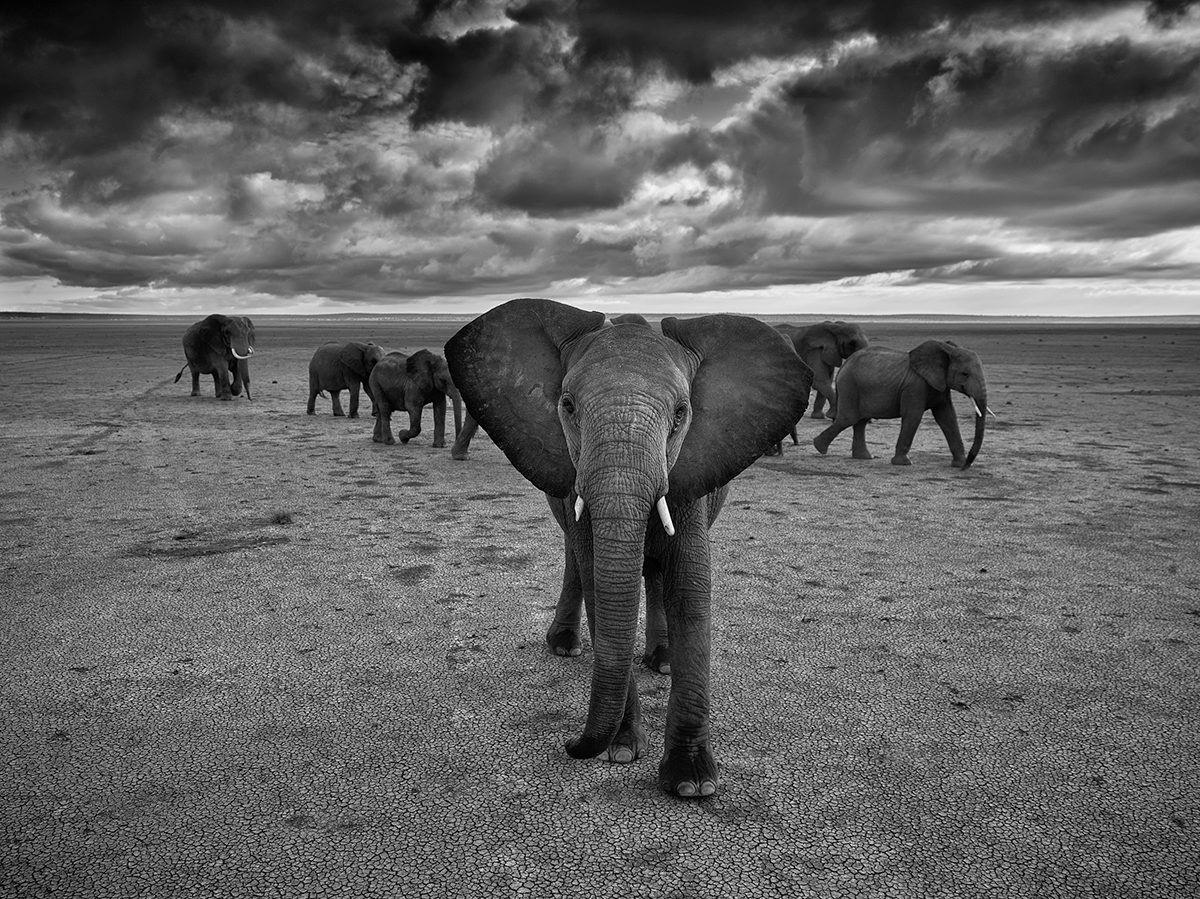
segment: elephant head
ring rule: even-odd
[[[853,353],[869,345],[868,339],[860,326],[842,321],[828,321],[806,326],[778,325],[777,329],[791,340],[796,352],[813,373],[813,386],[828,399],[834,400],[833,372]]]
[[[458,435],[462,428],[462,399],[451,375],[450,370],[444,358],[425,349],[421,349],[409,356],[406,363],[406,372],[410,381],[422,396],[430,397],[439,392],[449,397],[452,401],[455,424],[455,434]]]
[[[981,448],[986,427],[986,415],[988,410],[986,382],[982,363],[977,354],[950,341],[929,340],[909,352],[910,367],[937,392],[958,391],[972,399],[976,416],[973,442],[963,465],[964,470],[972,464]]]
[[[371,342],[366,343],[350,342],[344,345],[338,355],[339,362],[349,371],[364,383],[368,382],[372,370],[385,354],[385,349]]]
[[[230,391],[235,397],[241,393],[244,384],[247,389],[247,398],[249,398],[249,378],[248,361],[254,353],[255,333],[253,323],[249,317],[211,314],[201,324],[201,341],[211,348],[212,352],[224,356],[233,375]]]
[[[767,325],[749,317],[715,314],[687,320],[663,319],[661,336],[636,316],[608,322],[604,315],[541,299],[517,299],[494,308],[460,330],[445,346],[450,369],[470,412],[523,476],[551,497],[575,497],[575,516],[591,555],[594,667],[588,718],[582,735],[567,746],[571,756],[590,757],[606,749],[617,733],[625,711],[639,605],[639,593],[646,533],[674,535],[673,518],[744,470],[803,413],[810,373]],[[679,558],[707,558],[707,535],[703,546],[676,545]]]

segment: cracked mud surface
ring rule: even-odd
[[[1200,890],[1200,517],[1200,328],[1140,326],[866,326],[875,342],[902,347],[947,336],[981,353],[995,418],[974,468],[955,472],[940,433],[927,415],[904,470],[887,464],[898,425],[879,421],[866,431],[874,461],[852,461],[848,432],[822,458],[807,444],[761,460],[739,478],[714,529],[714,740],[724,784],[714,799],[688,803],[659,794],[655,784],[669,679],[637,667],[651,750],[629,767],[569,760],[562,748],[583,722],[591,656],[557,658],[542,642],[560,582],[561,539],[543,500],[481,434],[465,463],[431,447],[431,427],[406,447],[373,445],[368,401],[358,421],[305,413],[308,356],[323,339],[371,339],[404,352],[441,345],[455,326],[435,323],[262,321],[251,371],[254,399],[222,403],[171,381],[183,359],[178,339],[191,320],[4,322],[0,332],[0,569],[0,773],[0,897],[285,896],[1193,896]],[[802,441],[824,424],[801,421]]]

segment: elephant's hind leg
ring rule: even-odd
[[[660,565],[648,559],[643,566],[646,600],[645,633],[645,647],[643,662],[647,668],[662,674],[669,674],[671,670],[668,631],[663,601],[663,573]]]
[[[826,454],[830,445],[835,437],[852,424],[850,422],[833,421],[835,422],[825,429],[813,439],[813,445],[820,454]]]
[[[200,378],[200,373],[198,369],[192,368],[191,373],[192,387],[190,396],[200,396],[200,388],[199,384]]]
[[[344,417],[345,414],[340,399],[340,389],[330,389],[329,391],[331,398],[333,410],[333,415],[339,417]]]

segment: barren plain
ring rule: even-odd
[[[669,679],[637,668],[652,744],[650,756],[626,767],[569,759],[561,747],[583,721],[591,658],[554,658],[542,638],[560,583],[560,536],[541,497],[482,434],[464,463],[433,447],[430,410],[423,435],[404,447],[372,444],[371,419],[305,415],[308,357],[324,339],[373,339],[394,350],[439,349],[459,325],[449,321],[258,318],[251,401],[190,397],[179,337],[194,318],[17,318],[0,321],[0,623],[0,897],[506,896],[667,897],[1180,897],[1200,895],[1200,327],[1175,324],[863,323],[874,342],[908,349],[928,337],[950,338],[981,353],[995,418],[973,469],[953,471],[941,433],[927,415],[907,469],[888,465],[897,422],[869,426],[874,461],[851,460],[849,431],[821,458],[807,443],[824,423],[801,420],[802,443],[740,475],[714,531],[714,747],[723,767],[723,789],[709,801],[673,800],[654,786]]]

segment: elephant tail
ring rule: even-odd
[[[177,383],[181,378],[184,371],[189,367],[189,363],[185,363],[184,365],[177,374],[174,379],[174,382]]]

